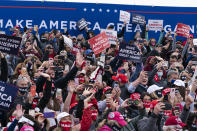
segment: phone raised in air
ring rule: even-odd
[[[54,118],[55,116],[55,112],[44,112],[43,115],[44,113],[44,118]]]

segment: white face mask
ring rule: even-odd
[[[161,77],[163,76],[163,72],[157,72],[157,74],[160,78]]]

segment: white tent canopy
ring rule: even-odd
[[[156,6],[165,6],[182,7],[197,7],[197,0],[27,0],[30,1],[48,1],[65,2],[74,2],[91,3],[98,3],[96,4],[102,3],[113,4],[117,4],[134,5],[139,5]]]

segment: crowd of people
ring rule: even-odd
[[[143,32],[137,32],[132,40],[127,43],[124,41],[125,23],[121,31],[117,36],[116,45],[112,45],[98,54],[94,54],[88,41],[96,35],[87,28],[84,31],[86,35],[71,36],[66,28],[63,33],[55,29],[50,32],[41,33],[37,27],[34,32],[32,28],[28,29],[27,28],[21,29],[16,25],[12,30],[12,35],[23,38],[22,39],[18,55],[18,57],[0,52],[1,66],[1,71],[0,80],[18,87],[18,92],[11,109],[7,111],[0,110],[1,131],[180,131],[184,130],[193,131],[197,131],[197,104],[195,101],[197,85],[197,79],[195,71],[197,63],[197,46],[193,42],[193,35],[191,34],[185,41],[176,39],[176,34],[172,35],[170,31],[166,33],[162,30],[157,42],[153,35],[149,39],[148,32],[148,27],[144,24]],[[140,63],[133,61],[120,59],[117,55],[121,44],[136,45],[140,52],[142,59]],[[108,26],[107,30],[113,30],[114,26]]]

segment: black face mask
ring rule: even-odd
[[[37,78],[34,78],[34,82],[37,82]]]
[[[19,91],[23,96],[27,91],[27,87],[22,87],[24,88],[20,87],[19,86]]]
[[[196,124],[192,124],[191,127],[191,131],[196,131],[197,129],[197,128]]]
[[[188,78],[185,76],[181,76],[181,80],[184,81]]]
[[[44,43],[47,41],[46,37],[41,37],[41,42]]]

